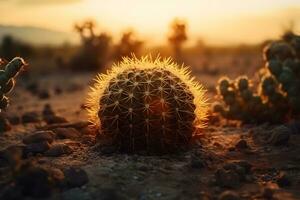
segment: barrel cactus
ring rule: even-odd
[[[90,120],[99,128],[99,134],[112,139],[113,144],[117,145],[120,151],[127,152],[135,152],[142,151],[150,153],[154,153],[169,152],[188,147],[190,141],[195,132],[195,127],[203,127],[206,116],[207,107],[204,95],[205,91],[201,85],[194,81],[194,77],[190,77],[187,67],[180,67],[169,59],[162,59],[158,58],[154,60],[150,57],[144,57],[140,59],[134,58],[124,58],[122,62],[115,64],[107,74],[101,74],[97,76],[95,85],[92,87],[88,97],[88,103]]]
[[[7,108],[7,107],[9,104],[9,100],[7,96],[7,94],[9,94],[11,92],[15,85],[15,78],[18,74],[20,71],[26,64],[22,58],[16,57],[5,66],[4,69],[0,70],[0,111],[3,109]]]

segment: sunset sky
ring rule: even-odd
[[[184,19],[188,22],[188,30],[191,41],[195,41],[199,38],[203,38],[207,43],[219,45],[227,44],[250,43],[256,43],[268,38],[275,38],[279,36],[285,28],[289,26],[290,22],[294,23],[295,29],[298,33],[300,30],[300,0],[0,0],[0,24],[8,25],[29,26],[34,26],[67,32],[71,32],[74,23],[88,18],[95,19],[100,29],[114,35],[117,39],[121,32],[129,28],[133,28],[141,38],[150,40],[154,43],[165,41],[169,26],[170,21],[176,17]]]

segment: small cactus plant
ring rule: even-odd
[[[221,78],[217,87],[218,95],[223,100],[225,104],[215,103],[213,107],[214,112],[219,113],[224,117],[228,119],[237,120],[247,123],[261,123],[265,122],[278,123],[282,123],[289,119],[299,118],[300,112],[300,44],[300,36],[296,35],[292,33],[288,33],[283,36],[282,40],[273,42],[266,46],[263,51],[263,55],[265,63],[265,67],[261,70],[261,77],[258,85],[256,89],[251,86],[251,81],[246,77],[240,77],[233,81],[225,77]]]
[[[7,93],[8,94],[11,92],[15,85],[15,78],[18,74],[20,71],[26,64],[22,58],[16,57],[8,63],[5,67],[5,68],[0,70],[0,111],[3,109],[7,108],[9,104],[9,98],[7,97]]]
[[[130,152],[144,151],[150,153],[155,153],[170,152],[187,147],[195,131],[195,126],[203,126],[203,121],[206,117],[207,106],[205,101],[203,88],[190,77],[186,67],[179,67],[169,59],[162,60],[159,58],[153,60],[149,57],[144,57],[140,59],[134,58],[124,58],[122,62],[113,66],[113,68],[106,74],[102,74],[97,77],[95,85],[92,89],[88,98],[89,112],[91,121],[95,124],[99,125],[100,134],[111,138],[121,151]]]

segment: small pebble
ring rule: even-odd
[[[34,133],[28,136],[27,136],[23,139],[23,143],[27,144],[36,143],[47,141],[48,143],[52,143],[53,142],[55,137],[55,133],[52,131],[38,131]]]
[[[29,144],[25,146],[25,154],[27,155],[31,153],[34,154],[43,153],[47,151],[50,147],[50,145],[46,140],[45,142],[35,143]]]
[[[42,116],[55,115],[55,113],[52,108],[50,104],[45,104],[42,114],[44,115]]]
[[[79,91],[83,89],[83,86],[81,84],[77,83],[72,83],[67,89],[68,92],[74,92]]]
[[[24,113],[22,117],[22,122],[25,123],[33,123],[40,122],[40,120],[39,116],[37,112],[26,112],[28,113]]]
[[[116,153],[117,149],[115,146],[111,145],[105,145],[98,148],[99,147],[97,147],[101,154],[106,155],[108,156],[114,154],[112,153]]]
[[[56,86],[54,89],[55,94],[58,95],[62,94],[63,90],[60,88],[62,87]]]
[[[39,86],[37,82],[32,82],[28,84],[26,88],[31,94],[37,94],[39,89]]]
[[[145,172],[150,170],[150,169],[147,165],[143,164],[138,164],[137,167],[138,170],[143,171]]]
[[[231,170],[219,169],[218,169],[215,174],[216,182],[219,186],[229,188],[235,188],[239,186],[240,184],[240,179],[239,175],[235,172]]]
[[[79,131],[74,128],[57,128],[53,129],[53,132],[56,133],[57,137],[61,139],[75,139],[79,138],[81,134],[80,133]]]
[[[61,186],[61,187],[63,186],[65,182],[65,178],[64,174],[62,170],[57,168],[50,168],[48,169],[51,176],[57,186]]]
[[[21,145],[14,145],[7,147],[7,148],[0,152],[0,159],[3,159],[7,162],[5,163],[12,165],[10,166],[14,166],[16,165],[21,161],[24,156],[24,150],[25,146]]]
[[[54,144],[56,145],[52,145],[49,150],[45,152],[45,155],[48,156],[53,157],[57,157],[65,154],[69,154],[72,153],[73,149],[67,145],[65,144]]]
[[[65,168],[64,173],[66,180],[67,185],[71,188],[76,187],[80,187],[84,185],[89,181],[87,173],[82,169],[77,167],[70,167],[66,169]]]
[[[13,125],[17,125],[21,123],[21,118],[17,115],[12,115],[8,116],[8,118],[9,122]]]
[[[44,116],[44,118],[43,118],[46,123],[49,124],[56,124],[65,123],[69,122],[63,117],[54,115],[46,115],[48,116]]]
[[[43,100],[51,98],[50,97],[50,92],[46,89],[42,89],[44,90],[40,90],[38,93],[38,97]]]
[[[268,143],[269,143],[275,146],[284,145],[286,145],[288,142],[289,141],[291,132],[289,128],[283,125],[277,127],[272,130],[272,133],[268,141]]]
[[[236,192],[232,191],[224,191],[219,197],[218,199],[221,200],[240,200],[240,198],[238,194]]]

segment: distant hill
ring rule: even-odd
[[[30,43],[30,44],[39,45],[58,45],[66,42],[71,43],[76,43],[78,40],[75,33],[69,33],[56,31],[47,29],[34,27],[26,26],[16,26],[4,25],[0,25],[0,40],[6,35],[10,35],[19,40]]]

